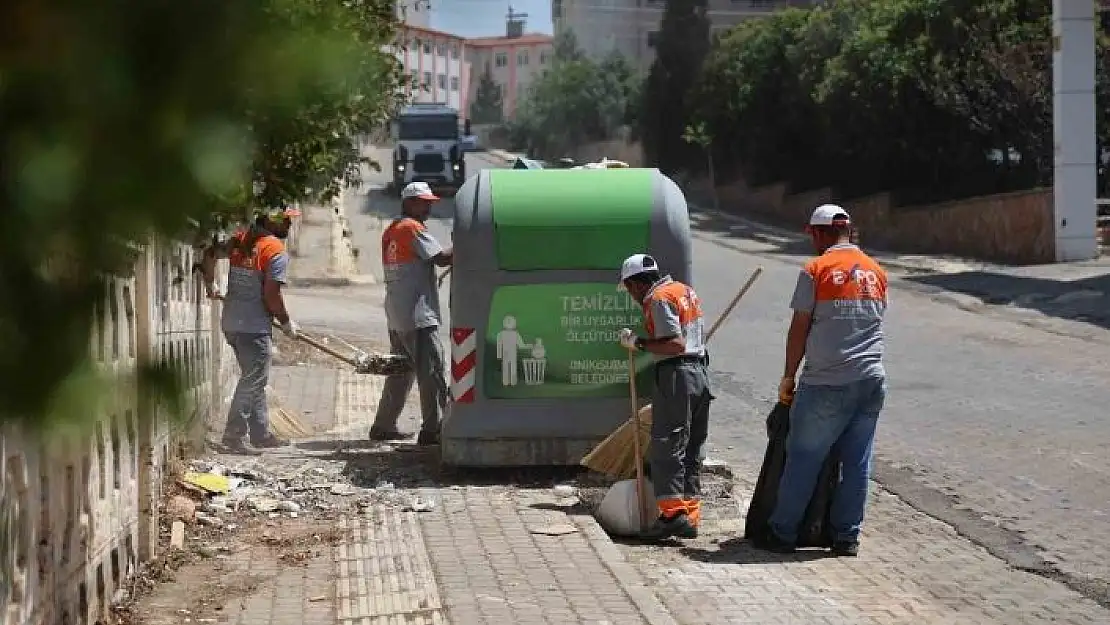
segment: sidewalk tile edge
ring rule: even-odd
[[[648,625],[679,625],[670,614],[641,576],[627,560],[594,518],[587,514],[568,514],[573,523],[578,526],[592,548],[598,555],[604,565],[614,577],[622,589],[634,603]]]

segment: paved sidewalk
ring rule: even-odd
[[[799,625],[925,625],[1102,624],[1110,622],[1110,611],[1053,580],[1014,569],[956,533],[951,527],[913,509],[895,496],[874,485],[859,558],[830,558],[823,551],[805,550],[789,557],[756,550],[738,537],[742,535],[742,514],[754,485],[752,479],[739,478],[732,498],[713,503],[702,538],[685,545],[663,549],[632,545],[621,546],[627,558],[639,568],[680,625],[782,624]]]

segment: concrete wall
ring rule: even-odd
[[[1018,264],[1046,263],[1055,261],[1051,188],[977,197],[921,206],[895,206],[889,194],[883,193],[856,199],[839,199],[829,187],[792,195],[785,184],[778,183],[755,189],[720,187],[721,209],[763,217],[785,224],[804,224],[810,212],[819,204],[834,201],[844,206],[852,215],[860,242],[868,246],[904,252],[957,255],[991,261]]]

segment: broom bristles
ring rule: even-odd
[[[636,467],[634,437],[636,433],[636,419],[629,418],[582,459],[580,464],[594,471],[620,479],[631,477],[635,474]],[[641,449],[647,451],[649,443],[652,419],[652,407],[649,403],[638,411],[640,426],[639,432]]]
[[[279,437],[289,439],[306,438],[312,436],[314,432],[310,427],[304,424],[296,414],[283,407],[273,393],[267,393],[269,408],[269,428],[271,432]]]

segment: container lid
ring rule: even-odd
[[[489,172],[490,189],[498,264],[500,269],[521,271],[559,269],[572,270],[616,269],[627,255],[647,250],[649,243],[657,169],[620,169],[588,170],[494,170]]]

